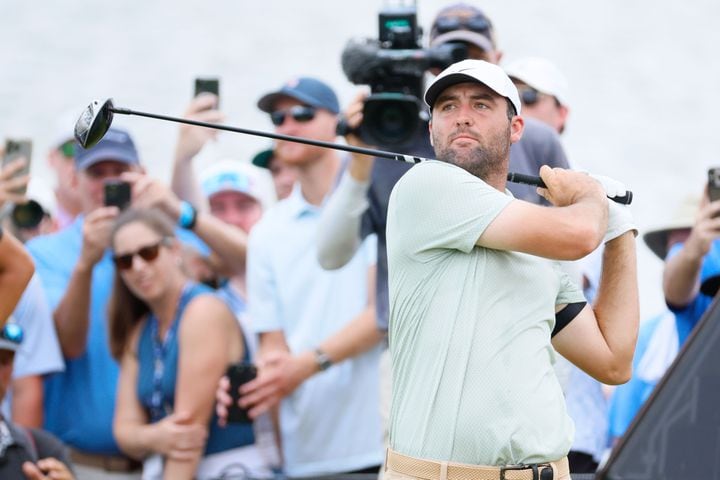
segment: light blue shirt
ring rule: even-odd
[[[324,271],[317,261],[317,234],[321,208],[306,203],[297,184],[291,195],[268,210],[250,234],[248,257],[248,308],[256,332],[283,331],[291,352],[296,353],[315,349],[323,341],[346,325],[368,305],[368,268],[376,262],[375,236],[368,237],[351,261],[340,270]],[[311,476],[351,471],[381,464],[383,451],[379,411],[379,377],[378,366],[381,345],[370,351],[338,364],[310,378],[281,403],[280,422],[286,473],[290,476]]]
[[[40,280],[36,274],[31,279],[20,299],[12,315],[13,321],[23,328],[23,341],[15,357],[12,378],[16,379],[29,376],[44,375],[64,370],[64,363],[52,317],[46,301]],[[10,406],[12,391],[9,391],[3,403],[3,413],[10,419]]]
[[[112,434],[112,422],[118,373],[118,365],[111,357],[109,349],[106,311],[113,283],[114,271],[111,255],[108,250],[93,269],[89,310],[89,325],[87,347],[83,354],[73,359],[66,359],[66,372],[48,376],[45,383],[45,427],[69,445],[88,452],[120,455],[119,451]],[[38,237],[28,242],[27,247],[35,261],[37,273],[44,287],[49,308],[54,311],[63,297],[81,252],[83,217],[79,218],[65,229],[50,235]]]
[[[100,261],[94,266],[90,290],[89,327],[85,351],[78,358],[66,359],[66,371],[46,377],[44,402],[45,428],[71,446],[87,452],[112,455],[119,455],[120,451],[112,434],[112,424],[119,367],[110,354],[107,326],[107,308],[113,285],[115,271],[110,250],[106,250]],[[68,284],[81,252],[83,216],[79,216],[73,223],[56,233],[38,237],[27,243],[27,247],[35,262],[36,271],[42,283],[50,311],[54,311],[65,294]],[[194,244],[201,250],[206,247]],[[187,239],[183,232],[181,240]],[[191,238],[198,239],[191,234]]]

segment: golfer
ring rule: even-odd
[[[390,303],[389,337],[393,369],[393,391],[385,479],[569,479],[567,457],[574,431],[553,366],[557,352],[603,383],[616,384],[629,380],[638,324],[638,301],[633,220],[628,209],[606,199],[614,194],[588,174],[544,167],[539,172],[547,188],[538,190],[554,206],[544,207],[514,199],[505,188],[510,145],[520,139],[524,126],[517,90],[501,68],[481,60],[464,60],[443,71],[427,89],[424,99],[431,109],[430,135],[438,160],[424,162],[409,170],[398,182],[390,197],[387,224]],[[602,278],[595,307],[587,305],[581,290],[563,274],[556,261],[580,259],[605,241]]]

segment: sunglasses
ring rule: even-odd
[[[18,325],[14,323],[7,323],[0,332],[0,338],[10,341],[17,344],[21,343],[23,339],[23,329]]]
[[[544,96],[551,96],[540,92],[530,87],[525,87],[523,88],[519,88],[518,91],[521,101],[523,105],[531,106],[537,103]],[[557,107],[560,107],[561,105],[557,99],[553,97],[555,103]]]
[[[476,16],[465,18],[455,16],[441,17],[436,20],[435,27],[437,35],[459,30],[467,30],[483,34],[487,36],[487,34],[491,27],[490,23],[486,17],[481,15],[476,15]]]
[[[519,90],[519,94],[522,104],[530,106],[535,104],[539,101],[540,97],[540,92],[534,89],[530,88],[523,88]]]
[[[74,158],[75,154],[75,142],[73,141],[69,141],[64,143],[59,147],[59,151],[67,158]]]
[[[296,105],[285,111],[275,111],[270,113],[272,123],[276,126],[281,126],[284,122],[288,114],[297,122],[304,123],[310,121],[315,118],[316,111],[315,107]]]
[[[126,254],[113,256],[113,262],[118,270],[128,270],[132,268],[135,255],[139,256],[141,258],[146,262],[152,262],[158,258],[160,247],[168,244],[169,240],[170,239],[164,238],[155,244],[143,247],[134,252],[128,253]]]

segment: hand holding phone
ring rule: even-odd
[[[203,93],[210,93],[214,94],[217,98],[217,102],[215,106],[215,110],[219,108],[219,78],[203,78],[199,77],[195,79],[195,89],[194,96],[196,97]]]
[[[707,188],[708,192],[708,196],[711,202],[715,201],[720,199],[720,167],[716,167],[708,169],[708,184]]]
[[[122,210],[128,207],[131,201],[131,187],[129,182],[118,180],[107,180],[104,185],[104,202],[105,206],[115,206]]]
[[[14,179],[29,175],[30,171],[30,165],[32,153],[32,141],[28,139],[7,139],[5,145],[5,149],[2,161],[2,166],[3,170],[10,164],[21,158],[25,159],[25,164],[14,172],[11,178]],[[27,181],[21,186],[10,190],[19,195],[25,195],[27,188]]]
[[[233,363],[227,368],[226,375],[230,381],[230,392],[232,399],[232,405],[228,408],[227,423],[251,423],[252,419],[249,418],[247,410],[242,408],[238,405],[239,395],[239,387],[244,384],[256,378],[257,372],[255,365],[247,362]]]

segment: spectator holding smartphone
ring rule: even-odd
[[[681,345],[715,298],[720,284],[720,200],[712,200],[716,186],[710,181],[705,189],[695,221],[686,240],[671,247],[667,253],[663,278],[663,287],[666,303],[676,316],[679,341]],[[714,180],[713,170],[710,170],[709,180]]]
[[[245,252],[245,236],[241,231],[195,209],[190,203],[181,201],[163,184],[145,175],[133,140],[128,132],[112,127],[97,145],[87,150],[76,145],[75,154],[78,188],[83,204],[83,213],[69,226],[53,234],[38,237],[28,242],[28,248],[35,260],[53,316],[66,366],[65,372],[50,376],[45,383],[45,426],[71,447],[71,456],[80,477],[98,479],[140,479],[140,463],[122,454],[112,434],[112,424],[119,367],[108,349],[107,309],[112,281],[115,271],[109,248],[111,226],[120,212],[117,206],[105,206],[104,188],[106,181],[119,179],[131,184],[132,206],[139,208],[158,207],[175,220],[178,237],[207,251],[210,246],[213,258],[231,272],[245,266],[238,260]]]

